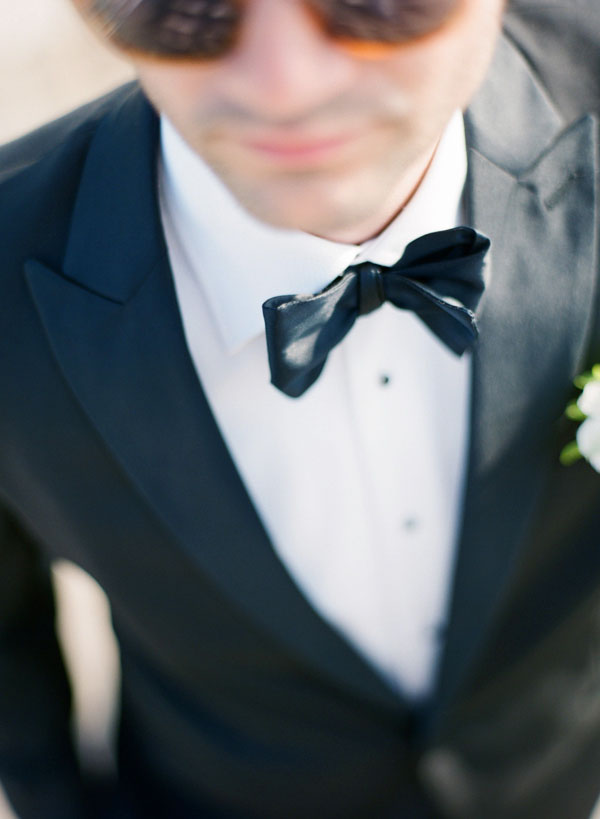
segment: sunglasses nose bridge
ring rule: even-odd
[[[249,0],[243,7],[243,15],[235,45],[228,58],[228,70],[236,85],[243,88],[247,99],[261,100],[261,104],[274,109],[273,114],[279,117],[293,116],[296,108],[300,114],[303,109],[327,98],[352,81],[353,61],[333,45],[327,37],[314,14],[303,0]]]

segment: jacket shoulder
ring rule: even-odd
[[[49,264],[59,264],[81,173],[91,141],[104,119],[133,95],[140,93],[138,83],[129,83],[12,142],[0,147],[0,232],[4,239],[0,251],[0,277],[13,262],[19,262],[32,252]]]
[[[128,83],[78,108],[55,120],[45,124],[33,131],[0,147],[0,187],[13,177],[51,158],[58,150],[63,156],[75,159],[78,148],[84,150],[91,137],[104,117],[125,98],[137,89],[137,83]]]
[[[525,57],[547,91],[556,107],[568,122],[588,113],[600,113],[600,2],[594,0],[509,0],[505,17],[505,32]]]

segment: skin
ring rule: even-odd
[[[457,11],[439,30],[414,42],[385,49],[382,53],[354,51],[329,40],[301,0],[247,0],[245,18],[234,50],[216,61],[169,61],[129,53],[145,92],[156,108],[166,114],[187,142],[212,168],[250,213],[271,225],[298,229],[337,241],[360,242],[379,233],[406,204],[426,170],[444,128],[455,109],[464,109],[485,76],[500,28],[504,0],[459,0]]]

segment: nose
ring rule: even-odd
[[[301,0],[247,0],[244,6],[244,17],[236,47],[228,58],[221,77],[229,99],[255,116],[265,120],[284,123],[296,121],[341,95],[352,86],[356,69],[355,61],[336,47],[327,37],[312,13]]]

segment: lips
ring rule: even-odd
[[[327,136],[267,135],[241,140],[244,148],[271,161],[287,164],[315,163],[333,158],[348,148],[356,137],[350,134]]]

